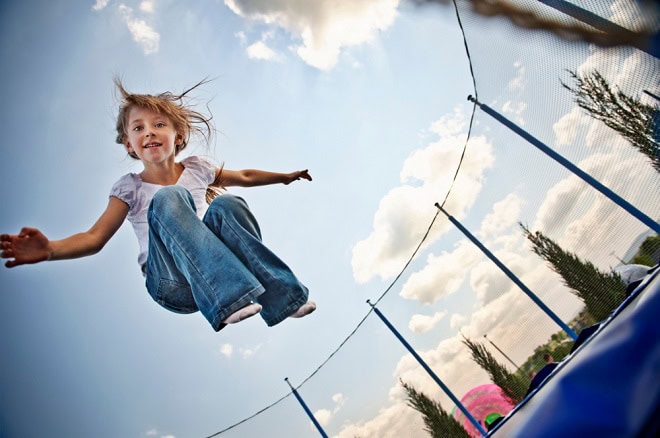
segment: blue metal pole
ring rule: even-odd
[[[610,189],[599,182],[593,177],[580,169],[565,158],[512,122],[485,104],[479,102],[471,96],[468,96],[468,100],[474,102],[485,112],[516,133],[550,157],[593,187],[657,233],[660,233],[660,224],[642,212]]]
[[[294,395],[301,405],[306,413],[317,429],[323,438],[328,438],[328,436],[315,418],[313,414],[307,406],[302,398],[298,393],[294,387],[292,386],[287,377],[285,380],[290,387]]]
[[[538,1],[597,29],[606,33],[617,33],[621,35],[626,35],[632,41],[636,39],[637,35],[632,31],[602,17],[565,0],[538,0]],[[659,57],[658,47],[654,43],[653,39],[649,39],[648,46],[635,46],[639,49],[657,58]],[[657,38],[657,33],[651,38]]]
[[[649,91],[645,89],[644,88],[643,92],[657,100],[660,101],[660,97]]]
[[[395,328],[380,311],[374,304],[367,300],[367,303],[372,307],[374,311],[383,322],[392,332],[413,356],[430,376],[442,389],[445,393],[466,417],[477,429],[483,436],[487,436],[487,433],[479,421],[475,419],[465,407],[454,395],[451,391],[439,378]]]
[[[473,235],[459,222],[445,211],[437,202],[435,206],[442,211],[453,224],[470,240],[492,261],[527,295],[549,316],[574,340],[579,336],[566,324],[549,308],[511,271],[490,251]]]
[[[659,148],[660,140],[660,110],[656,108],[653,112],[653,134],[655,143],[655,155],[656,159],[660,158],[660,146]]]

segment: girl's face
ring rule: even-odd
[[[177,142],[182,142],[182,136],[176,132],[173,125],[168,117],[145,108],[139,107],[134,107],[129,110],[128,117],[127,130],[125,142],[125,147],[129,153],[134,153],[145,164],[150,163],[157,164],[174,158]]]

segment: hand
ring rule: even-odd
[[[284,182],[285,185],[291,184],[290,183],[301,179],[305,179],[312,182],[312,178],[308,171],[308,169],[305,169],[305,170],[293,172],[289,174],[286,175],[287,179]]]
[[[5,258],[14,259],[6,261],[5,266],[9,268],[24,264],[32,264],[50,259],[50,241],[38,229],[32,228],[23,228],[18,235],[8,235],[6,234],[0,235],[0,258]]]

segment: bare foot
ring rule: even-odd
[[[308,302],[304,304],[288,317],[293,318],[301,318],[307,315],[308,315],[316,310],[316,304],[312,301],[308,301]]]
[[[223,324],[232,324],[240,322],[257,314],[262,310],[262,306],[257,303],[251,303],[236,311],[229,316],[224,320],[223,319]]]

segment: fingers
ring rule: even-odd
[[[10,260],[5,263],[5,265],[7,268],[11,268],[19,265],[21,263],[19,263],[14,260]]]
[[[26,227],[22,228],[19,234],[19,237],[33,236],[39,232],[38,230],[34,228],[33,228]]]
[[[14,255],[12,247],[10,242],[3,241],[1,242],[0,243],[0,258],[14,258]],[[6,268],[7,267],[12,267],[16,265],[15,260],[10,260],[5,263]]]
[[[23,227],[20,231],[18,235],[2,234],[0,236],[0,242],[11,242],[13,239],[18,238],[33,236],[39,233],[39,230],[35,228]]]
[[[18,235],[14,235],[4,234],[0,235],[0,258],[5,259],[12,259],[5,262],[4,264],[7,268],[11,268],[23,264],[23,262],[16,259],[14,244],[18,239],[28,237],[34,233],[37,229],[29,228],[23,228]]]
[[[5,262],[5,266],[9,268],[16,266],[18,263],[14,258],[15,256],[10,242],[1,241],[0,245],[0,249],[3,249],[0,252],[0,258],[11,258],[15,260],[9,260]]]
[[[295,179],[298,180],[302,178],[303,179],[305,179],[309,181],[312,181],[312,178],[310,174],[309,173],[308,169],[306,169],[304,170],[298,171]]]
[[[13,238],[17,238],[19,236],[13,236],[5,234],[0,235],[0,258],[14,258],[13,243]],[[6,265],[9,267],[11,266]]]
[[[2,255],[6,254],[11,250],[12,246],[12,244],[10,240],[1,240],[0,243],[0,250],[2,250]]]

